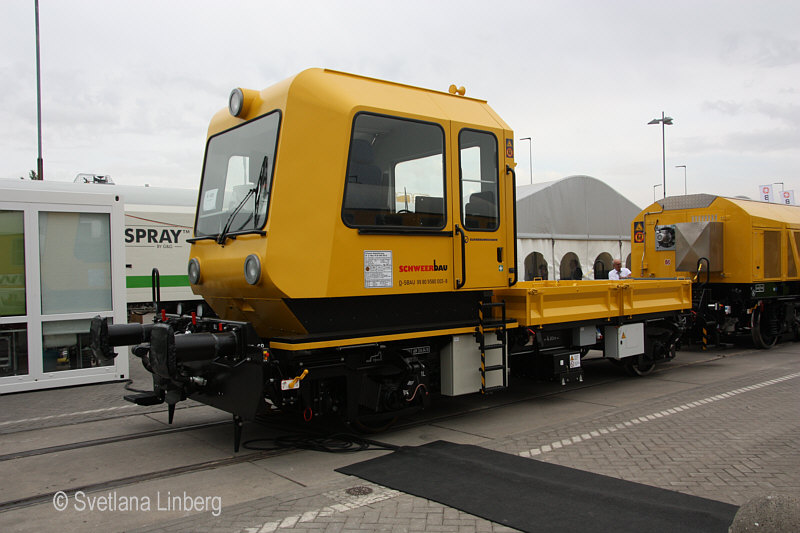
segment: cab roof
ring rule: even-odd
[[[423,120],[456,121],[467,126],[510,130],[509,126],[492,110],[485,100],[373,78],[328,69],[310,68],[258,92],[258,101],[254,101],[246,115],[240,118],[232,117],[226,108],[216,114],[209,128],[209,134],[225,130],[279,108],[288,115],[295,105],[301,110],[311,102],[317,107],[321,106],[335,115],[346,116],[348,121],[359,111],[390,114]]]

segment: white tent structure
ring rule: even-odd
[[[641,209],[603,182],[590,176],[577,175],[554,181],[517,187],[517,227],[518,239],[517,266],[520,280],[536,279],[606,279],[613,259],[619,258],[630,267],[630,231],[632,219],[640,213]]]

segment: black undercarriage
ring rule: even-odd
[[[689,331],[692,341],[708,345],[715,345],[725,342],[731,342],[741,337],[750,337],[756,347],[766,349],[775,345],[781,337],[789,335],[795,340],[800,339],[800,285],[796,282],[770,282],[766,283],[744,284],[703,283],[697,284],[693,289],[693,310],[691,327]]]
[[[262,413],[277,410],[298,415],[307,421],[320,417],[335,417],[361,430],[380,429],[399,417],[407,416],[428,406],[431,396],[440,392],[443,380],[441,355],[453,341],[453,336],[422,331],[401,340],[360,344],[309,349],[270,349],[267,340],[260,338],[249,323],[161,313],[152,324],[127,324],[110,326],[98,316],[92,323],[92,345],[96,357],[103,359],[115,357],[114,346],[132,345],[132,352],[153,375],[153,391],[127,397],[130,401],[143,405],[167,403],[171,422],[177,402],[190,398],[233,414],[236,427]],[[501,320],[493,332],[503,353],[503,364],[484,370],[506,370],[540,379],[582,380],[580,357],[590,349],[603,349],[601,329],[613,321],[578,323],[536,328],[515,327],[507,330]],[[662,316],[637,317],[645,332],[643,354],[622,360],[632,374],[649,374],[657,361],[673,358],[684,323],[678,314],[667,313]],[[492,335],[479,324],[465,338],[467,342],[475,341],[488,350]],[[589,328],[591,341],[577,342],[572,334],[578,328]]]

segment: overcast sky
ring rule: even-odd
[[[467,95],[485,99],[515,131],[519,183],[530,182],[528,143],[521,137],[532,137],[533,182],[541,182],[584,173],[604,181],[643,208],[654,200],[653,185],[662,183],[661,127],[646,124],[664,111],[675,120],[666,130],[666,194],[684,194],[684,172],[675,165],[687,165],[688,192],[756,196],[758,184],[783,182],[786,189],[800,189],[800,5],[799,1],[501,1],[254,1],[40,0],[43,145],[45,180],[71,181],[79,172],[110,174],[117,183],[198,187],[207,125],[235,85],[259,90],[309,67],[326,67],[444,91],[452,82],[466,87]],[[0,9],[0,178],[17,178],[36,168],[37,147],[34,0],[3,0]]]

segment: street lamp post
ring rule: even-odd
[[[662,184],[655,184],[654,186],[653,184],[654,194],[654,204],[656,201],[656,188],[660,186],[662,186]]]
[[[532,141],[531,137],[524,137],[526,138],[521,138],[520,141],[525,141],[526,139],[529,143],[529,159],[530,181],[531,185],[532,183]]]
[[[35,0],[35,22],[36,44],[36,67],[37,89],[37,111],[38,133],[38,148],[37,171],[37,176],[38,180],[43,180],[42,138],[41,127],[41,89],[40,66],[39,11],[39,4],[38,0]]]
[[[665,125],[673,125],[673,118],[665,116],[664,112],[662,110],[662,117],[659,119],[654,119],[649,122],[648,121],[648,125],[659,124],[659,122],[662,126],[662,189],[663,197],[666,197],[665,178],[666,173],[665,170]]]
[[[687,169],[686,165],[678,165],[674,168],[683,168],[684,170],[684,176],[685,190],[684,195],[687,195],[687,182],[686,175]]]

